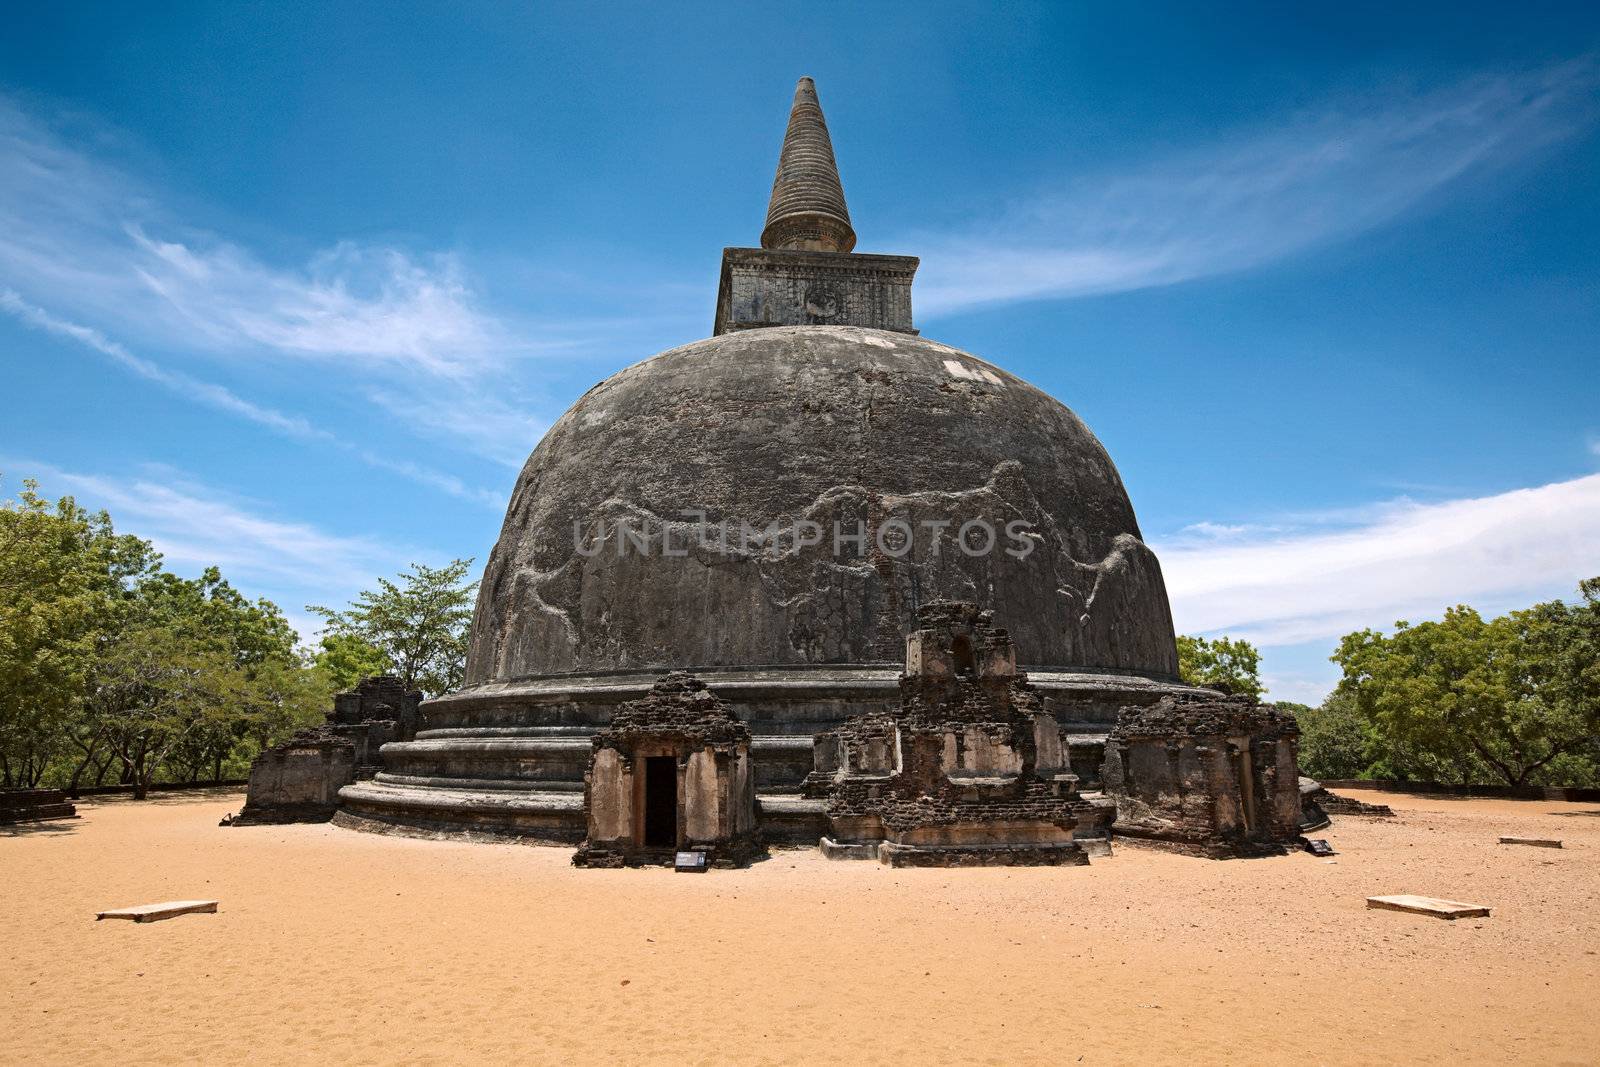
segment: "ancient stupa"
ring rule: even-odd
[[[1064,404],[986,360],[918,335],[911,316],[916,257],[854,253],[856,238],[814,82],[802,77],[796,90],[759,248],[724,249],[712,337],[637,362],[590,389],[547,433],[521,471],[478,595],[464,688],[424,703],[416,739],[384,746],[382,773],[341,791],[342,821],[372,828],[509,833],[542,840],[576,841],[584,837],[583,780],[593,737],[622,702],[641,700],[664,672],[689,669],[749,727],[761,826],[767,839],[816,842],[826,824],[819,804],[799,791],[813,764],[813,737],[853,717],[897,706],[905,643],[921,605],[938,599],[978,603],[1010,634],[1034,691],[1060,725],[1070,768],[1088,789],[1096,785],[1106,736],[1120,709],[1180,692],[1173,628],[1160,567],[1142,535],[1116,467],[1088,427]]]

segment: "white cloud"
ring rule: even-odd
[[[465,376],[514,344],[494,319],[477,310],[457,259],[439,254],[421,262],[396,249],[363,247],[347,241],[319,254],[302,270],[277,270],[266,267],[235,246],[215,241],[204,248],[150,238],[139,225],[128,225],[133,273],[186,324],[223,349],[259,346],[289,354],[399,365],[410,371],[450,378]]]
[[[1081,296],[1165,285],[1257,266],[1383,224],[1469,172],[1512,163],[1586,126],[1593,118],[1597,69],[1586,58],[1526,74],[1480,78],[1424,95],[1395,92],[1364,100],[1351,100],[1223,144],[1153,163],[1141,171],[1095,176],[1039,193],[964,232],[913,236],[902,243],[923,255],[916,302],[921,314],[940,315],[976,306],[1039,298]]]
[[[0,278],[31,300],[81,319],[114,322],[119,333],[178,342],[189,348],[223,352],[271,351],[297,357],[335,359],[347,364],[396,365],[431,375],[454,377],[528,346],[479,306],[455,257],[441,254],[419,258],[399,249],[342,242],[298,267],[271,266],[243,248],[180,222],[143,180],[82,149],[11,100],[0,95]],[[106,141],[105,131],[94,131],[93,140]]]
[[[507,466],[519,466],[551,421],[539,393],[519,382],[518,370],[532,355],[600,358],[621,347],[634,356],[642,340],[666,328],[662,307],[680,308],[678,300],[640,305],[627,317],[509,317],[491,310],[459,257],[344,240],[298,264],[271,264],[267,256],[185,222],[179,196],[140,177],[149,167],[117,165],[112,159],[128,153],[114,130],[83,128],[81,118],[44,117],[0,93],[0,291],[8,293],[5,309],[31,324],[91,346],[139,375],[195,400],[302,438],[326,438],[305,418],[259,407],[221,387],[130,353],[147,346],[172,357],[320,362],[330,372],[318,381],[321,390],[349,392],[403,416],[395,425]],[[521,262],[498,264],[498,273],[536,272],[546,294],[605,287],[592,279],[552,275]],[[389,469],[417,472],[417,480],[453,492],[454,478],[411,461],[384,459]],[[455,495],[482,497],[480,491],[465,487]]]
[[[442,384],[425,396],[400,392],[388,387],[369,390],[369,399],[390,411],[413,429],[428,435],[462,444],[475,454],[518,470],[550,425],[550,420],[530,409],[531,405],[515,403],[481,390],[451,388]]]
[[[1274,674],[1269,668],[1262,673],[1262,683],[1265,689],[1265,698],[1274,701],[1291,701],[1312,706],[1320,705],[1337,683],[1337,672],[1332,671],[1324,672],[1327,676],[1318,678],[1295,675]]]
[[[1359,628],[1391,626],[1396,620],[1438,617],[1446,607],[1462,602],[1493,612],[1555,596],[1572,596],[1578,580],[1600,572],[1600,478],[1600,474],[1490,496],[1425,503],[1402,500],[1340,515],[1341,525],[1314,527],[1217,542],[1185,537],[1157,546],[1179,632],[1228,633],[1268,647],[1335,638]]]
[[[423,485],[427,485],[452,496],[471,501],[496,512],[503,511],[509,499],[509,491],[498,492],[469,485],[459,477],[410,461],[389,459],[366,449],[351,448],[352,452],[368,465],[395,473]]]
[[[1204,521],[1183,527],[1178,533],[1178,538],[1212,542],[1238,539],[1250,535],[1276,531],[1280,527],[1258,524],[1223,524]]]
[[[327,440],[331,436],[312,426],[307,420],[257,405],[242,398],[225,387],[170,370],[135,355],[120,343],[109,339],[98,330],[61,319],[21,299],[14,290],[0,290],[0,308],[31,327],[74,340],[105,355],[132,373],[161,385],[196,402],[233,414],[296,438]]]
[[[32,461],[11,461],[7,467],[32,472],[47,495],[70,493],[86,508],[109,510],[119,530],[152,541],[169,569],[190,576],[213,564],[237,587],[251,596],[265,595],[287,611],[304,638],[310,635],[302,609],[306,603],[342,604],[379,577],[396,574],[414,561],[432,562],[444,558],[439,552],[424,552],[367,537],[336,535],[312,525],[261,513],[259,505],[233,499],[220,490],[193,482],[169,468],[150,467],[132,478],[62,470]]]
[[[21,299],[14,291],[0,289],[0,308],[32,327],[76,341],[111,358],[115,363],[188,399],[243,418],[290,437],[338,448],[372,467],[385,470],[446,493],[497,510],[505,505],[503,495],[472,487],[458,477],[413,462],[382,457],[368,449],[356,447],[300,417],[288,415],[250,402],[227,388],[164,367],[136,355],[97,330],[59,318]]]

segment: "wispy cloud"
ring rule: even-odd
[[[389,364],[454,379],[520,345],[494,318],[477,309],[457,258],[440,253],[420,262],[399,249],[364,247],[347,241],[317,255],[303,270],[270,269],[236,246],[218,241],[204,246],[152,238],[141,225],[126,226],[128,267],[171,313],[222,349],[263,347],[290,354]]]
[[[225,387],[164,368],[129,351],[124,345],[108,338],[98,330],[61,319],[22,299],[14,290],[0,290],[0,308],[26,324],[40,330],[76,341],[104,355],[131,372],[202,404],[230,413],[296,438],[311,440],[328,440],[330,435],[315,428],[304,418],[288,415],[247,401]]]
[[[1495,612],[1553,596],[1571,595],[1579,580],[1600,572],[1600,478],[1600,474],[1490,496],[1425,503],[1401,500],[1341,514],[1324,525],[1284,529],[1222,540],[1188,535],[1157,544],[1179,632],[1204,633],[1226,632],[1269,646],[1333,639],[1362,627],[1389,627],[1395,620],[1437,617],[1445,607],[1464,602]]]
[[[181,472],[163,467],[146,467],[133,477],[69,471],[30,460],[11,460],[7,470],[25,470],[38,477],[45,494],[70,493],[84,506],[111,511],[119,530],[151,540],[171,570],[192,575],[213,564],[234,584],[252,596],[265,595],[283,607],[307,638],[302,609],[306,603],[343,603],[381,576],[392,575],[414,561],[434,562],[446,556],[368,537],[336,535],[310,524],[272,516],[259,503],[239,500],[222,490],[193,481]]]
[[[519,404],[484,390],[460,388],[441,383],[426,396],[400,391],[390,387],[374,387],[368,391],[369,400],[383,407],[420,433],[440,439],[462,443],[476,454],[507,467],[520,468],[531,450],[550,425],[550,419],[527,404]]]
[[[331,372],[321,384],[408,413],[405,422],[426,436],[504,464],[520,463],[549,422],[548,413],[533,413],[540,395],[522,385],[518,367],[530,357],[577,352],[586,341],[623,336],[632,325],[612,320],[535,321],[490,310],[459,256],[344,240],[300,263],[285,265],[183,220],[176,195],[115,161],[117,133],[46,118],[0,93],[0,289],[7,294],[3,309],[37,327],[81,341],[138,374],[194,400],[310,440],[326,437],[302,416],[261,408],[223,387],[136,355],[129,348],[154,347],[173,357],[318,362]],[[454,480],[416,463],[385,458],[379,465],[424,473],[417,479],[444,489]]]
[[[184,223],[146,181],[77,145],[9,98],[0,97],[0,275],[26,296],[78,318],[112,317],[121,332],[159,338],[181,337],[189,346],[223,352],[269,350],[286,355],[403,366],[433,375],[456,376],[528,345],[478,305],[456,258],[446,253],[419,258],[400,249],[341,243],[297,267],[271,266],[244,248]]]
[[[138,356],[93,328],[63,320],[22,299],[13,291],[0,289],[0,308],[31,327],[76,341],[104,355],[131,372],[188,399],[247,420],[294,439],[310,441],[340,449],[372,467],[397,474],[415,482],[496,510],[504,505],[503,495],[467,485],[462,479],[421,464],[386,457],[343,440],[300,417],[287,415],[244,399],[226,387],[175,371]]]
[[[921,314],[938,315],[982,305],[1041,298],[1080,296],[1158,286],[1255,267],[1374,227],[1422,204],[1443,187],[1467,174],[1509,164],[1588,126],[1594,120],[1598,64],[1588,57],[1530,73],[1479,78],[1425,94],[1395,92],[1331,105],[1231,141],[1151,163],[1140,170],[1098,176],[1040,191],[964,232],[916,235],[903,243],[920,249],[923,259],[917,298]]]

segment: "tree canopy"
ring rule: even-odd
[[[376,651],[405,685],[435,696],[458,687],[464,675],[468,633],[477,582],[465,583],[472,559],[457,559],[438,569],[415,563],[395,581],[380,578],[377,590],[364,590],[342,611],[309,604],[306,609],[324,620],[323,655],[329,665],[374,662]]]
[[[1260,654],[1258,649],[1247,641],[1223,636],[1211,639],[1192,635],[1179,635],[1177,641],[1181,679],[1193,685],[1211,687],[1233,694],[1259,699],[1264,690],[1259,677]]]
[[[1336,695],[1360,724],[1368,771],[1372,776],[1469,782],[1498,781],[1513,786],[1541,783],[1587,784],[1595,778],[1600,739],[1600,578],[1580,582],[1580,603],[1550,601],[1488,620],[1466,605],[1450,608],[1438,622],[1398,623],[1391,635],[1368,629],[1344,636],[1332,658],[1345,672]],[[1342,746],[1354,744],[1347,726]]]
[[[444,689],[460,678],[470,588],[459,585],[467,564],[461,560],[439,569],[420,567],[360,599],[311,656],[298,647],[298,636],[276,604],[244,596],[213,567],[190,579],[168,572],[148,541],[116,532],[108,514],[86,512],[70,496],[49,502],[29,480],[12,499],[0,500],[0,786],[101,784],[109,776],[142,796],[156,780],[195,781],[241,775],[259,751],[322,717],[334,691],[354,685],[362,676],[400,668],[411,682]]]

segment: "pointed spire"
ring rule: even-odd
[[[789,249],[848,253],[854,248],[856,237],[851,226],[828,132],[812,77],[801,77],[796,90],[760,245],[766,249]]]

